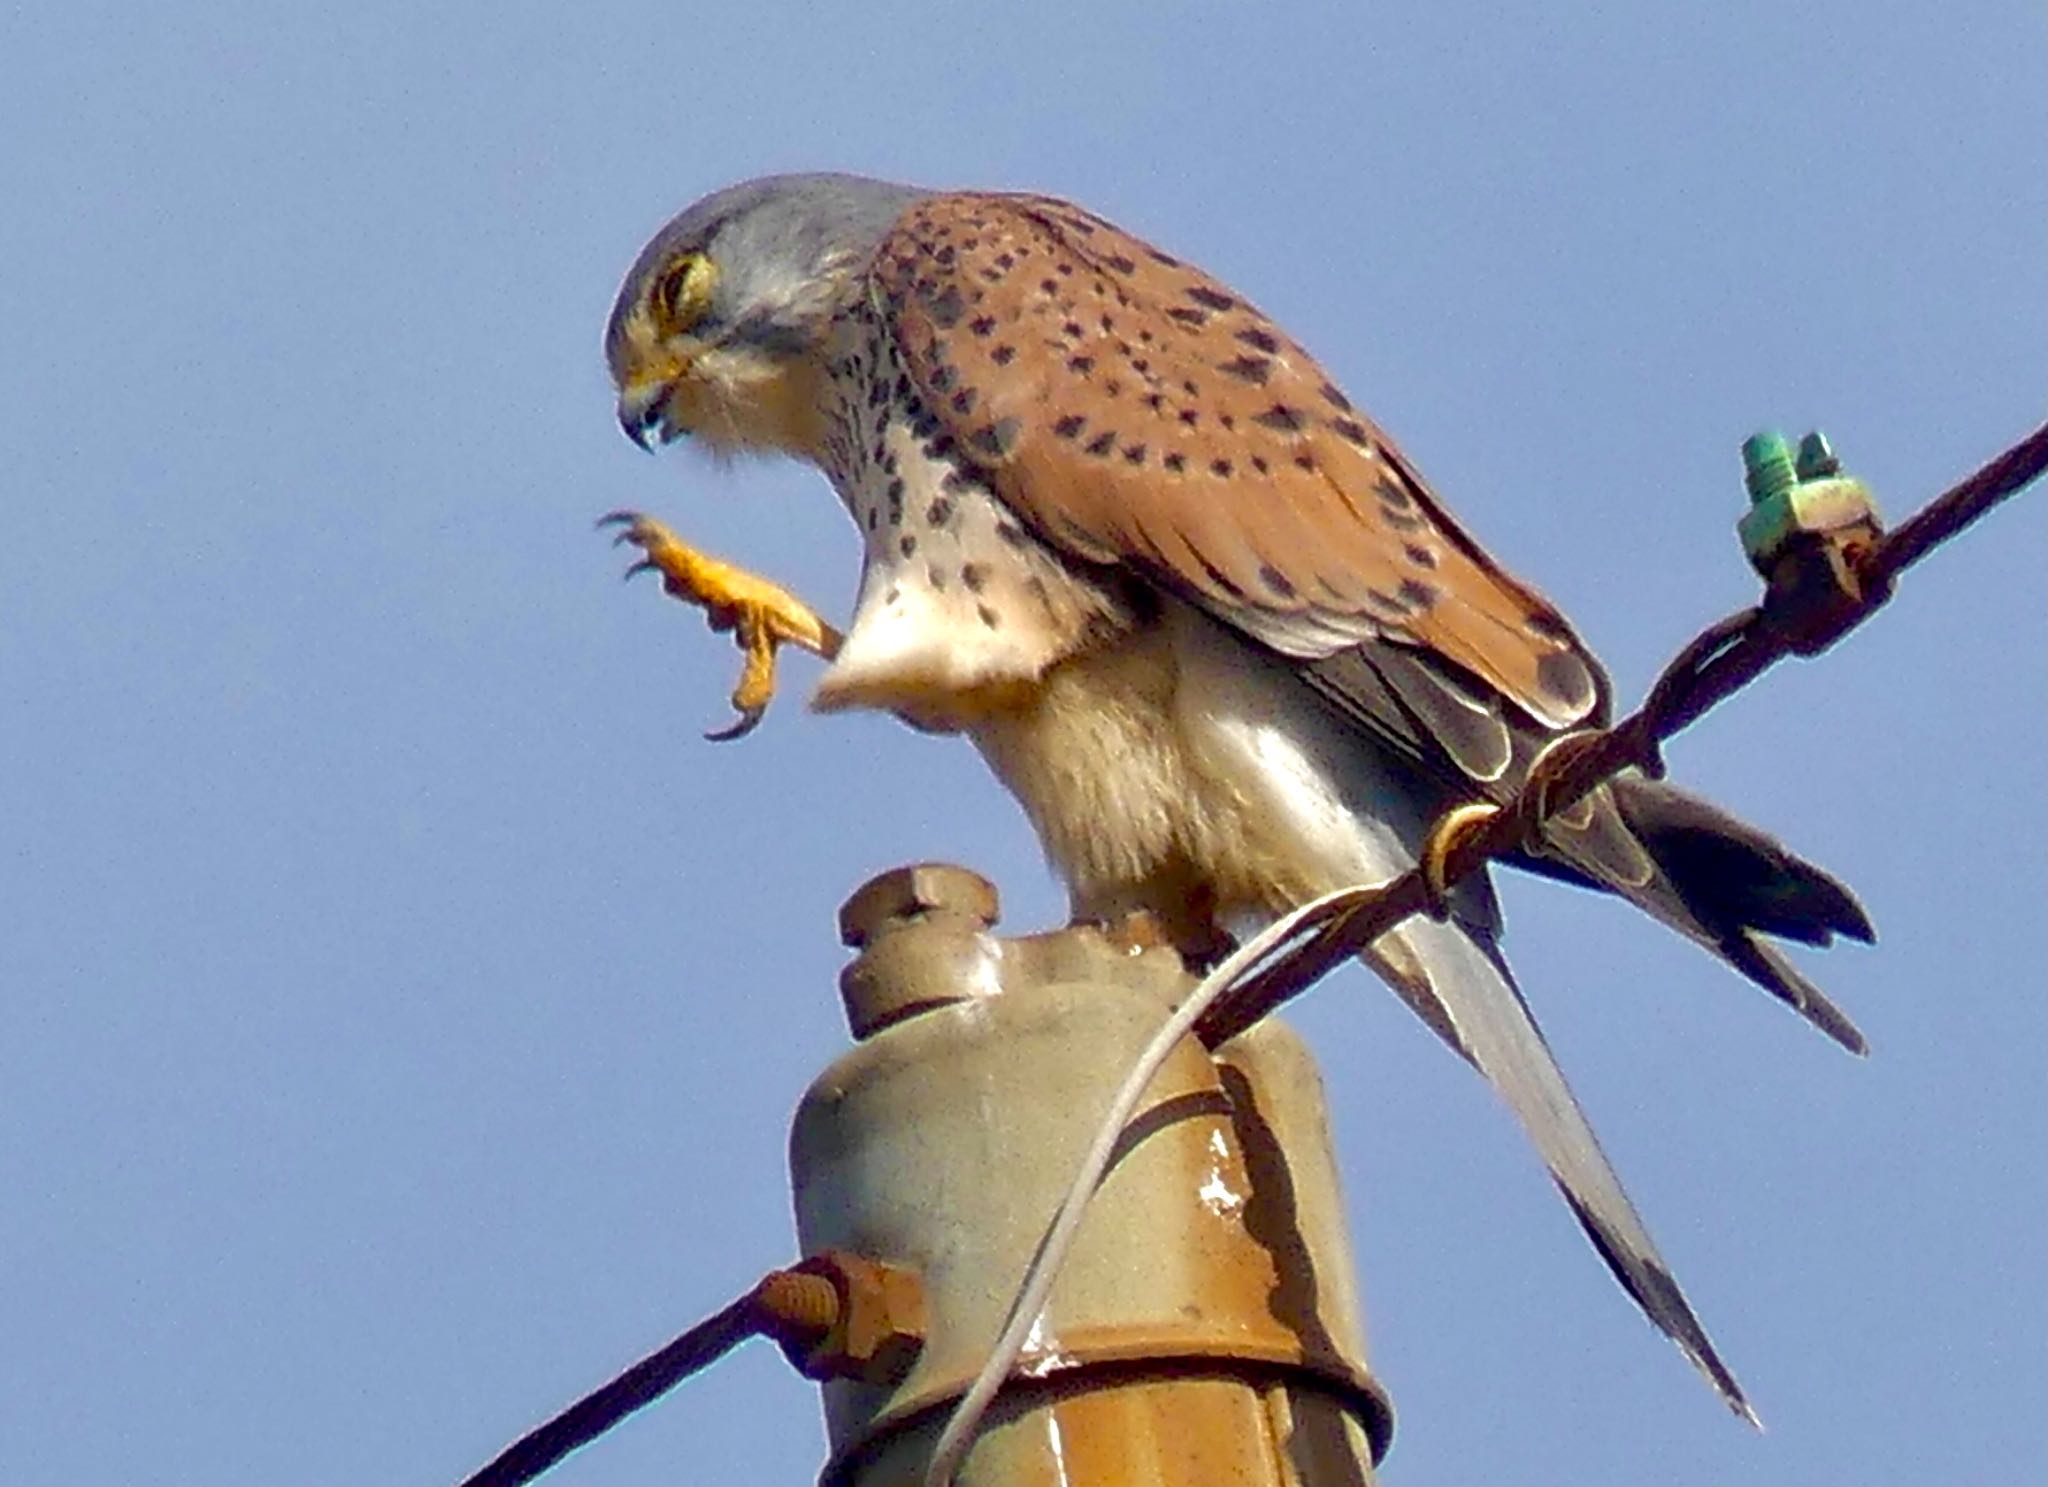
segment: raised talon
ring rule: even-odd
[[[740,717],[732,726],[706,733],[708,740],[723,741],[742,737],[758,725],[774,692],[776,651],[781,644],[794,643],[829,660],[837,654],[844,637],[788,591],[770,581],[687,546],[661,523],[640,513],[621,510],[601,517],[597,525],[620,527],[613,543],[638,546],[644,555],[627,569],[627,578],[642,572],[659,572],[667,593],[704,608],[713,631],[733,631],[745,658],[742,674],[730,700]]]

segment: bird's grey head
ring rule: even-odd
[[[730,187],[696,202],[661,229],[643,250],[623,281],[604,341],[623,429],[646,449],[688,432],[723,450],[775,449],[809,455],[818,436],[823,353],[836,313],[851,302],[879,243],[909,203],[922,194],[917,189],[850,175],[806,174],[765,177]]]

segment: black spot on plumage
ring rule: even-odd
[[[1414,578],[1403,579],[1399,587],[1399,596],[1403,602],[1417,610],[1427,609],[1435,604],[1441,596],[1439,590],[1434,586]]]
[[[1137,266],[1136,262],[1124,254],[1116,254],[1108,257],[1103,260],[1110,269],[1120,274],[1128,275],[1136,272]]]
[[[1143,465],[1147,451],[1147,446],[1142,442],[1124,447],[1122,453],[1125,461],[1134,466]]]
[[[1163,457],[1162,464],[1168,471],[1178,474],[1184,471],[1186,463],[1185,456],[1178,452],[1172,452]]]
[[[934,323],[944,329],[952,329],[959,321],[965,310],[965,304],[957,287],[949,285],[942,291],[926,300],[928,310]]]
[[[1548,694],[1573,706],[1581,705],[1589,699],[1591,690],[1586,668],[1576,655],[1566,651],[1546,652],[1537,662],[1536,675],[1538,682]]]
[[[1182,409],[1178,415],[1179,421],[1184,425],[1190,428],[1197,426],[1200,421],[1200,413],[1194,409]]]
[[[914,555],[918,546],[918,540],[914,534],[904,534],[899,541],[899,549],[903,558],[908,558]]]
[[[1021,548],[1026,545],[1028,539],[1022,528],[1013,522],[1005,521],[997,521],[995,528],[996,536],[1008,545]]]
[[[943,592],[948,585],[948,576],[945,570],[935,565],[927,567],[927,578],[930,585],[935,591]]]
[[[949,403],[954,413],[962,415],[970,414],[978,400],[978,391],[969,385],[954,393]]]
[[[1014,346],[1007,344],[1000,344],[991,351],[991,359],[998,367],[1007,365],[1016,357],[1016,350]]]
[[[1149,256],[1157,263],[1167,267],[1182,267],[1182,261],[1158,249],[1149,249]]]
[[[1383,477],[1374,482],[1373,491],[1379,502],[1390,511],[1404,512],[1412,509],[1414,503],[1411,495],[1405,488],[1391,479]]]
[[[1285,404],[1277,403],[1255,416],[1253,421],[1268,429],[1281,432],[1293,432],[1303,427],[1305,419],[1300,411]]]
[[[1273,593],[1283,599],[1292,599],[1297,591],[1292,582],[1274,566],[1266,564],[1261,566],[1259,574],[1262,583]]]
[[[1204,311],[1190,307],[1174,306],[1167,309],[1166,314],[1171,318],[1189,327],[1200,327],[1206,324],[1208,317]]]
[[[927,524],[935,528],[944,527],[951,519],[954,513],[954,504],[950,499],[942,496],[933,500],[927,507],[926,516]]]
[[[1053,425],[1053,433],[1060,438],[1071,439],[1077,437],[1086,425],[1087,419],[1080,415],[1068,414],[1059,418]]]
[[[1057,281],[1049,277],[1040,281],[1038,287],[1041,293],[1049,296],[1057,293],[1058,289]]]
[[[1021,430],[1020,421],[1014,417],[1005,417],[977,431],[973,436],[972,441],[975,447],[988,455],[999,458],[1007,456],[1014,447]]]
[[[1331,383],[1325,381],[1319,390],[1322,397],[1341,412],[1348,413],[1354,411],[1353,406],[1345,395]]]
[[[1085,335],[1085,329],[1078,321],[1070,319],[1062,324],[1062,334],[1071,339],[1077,339]]]
[[[1255,454],[1250,461],[1252,467],[1257,474],[1264,475],[1270,473],[1270,465],[1266,458]]]
[[[941,363],[931,370],[929,378],[930,385],[933,391],[943,394],[951,390],[957,381],[958,373],[952,365],[947,363]]]
[[[1340,436],[1361,449],[1369,449],[1373,446],[1370,434],[1361,422],[1348,418],[1340,418],[1333,421],[1331,426]]]
[[[1086,376],[1091,372],[1094,365],[1093,357],[1085,355],[1076,355],[1069,358],[1066,364],[1067,369],[1080,375]]]
[[[1210,472],[1219,478],[1227,478],[1232,474],[1234,467],[1229,459],[1219,458],[1212,461],[1209,467]]]
[[[1114,432],[1105,432],[1098,435],[1085,446],[1086,452],[1097,457],[1107,456],[1115,446],[1116,436]]]
[[[1422,568],[1433,569],[1437,566],[1439,560],[1435,552],[1429,548],[1416,543],[1410,543],[1404,546],[1404,554],[1409,561]]]
[[[1220,365],[1220,370],[1243,381],[1256,385],[1263,385],[1270,377],[1274,364],[1270,358],[1245,355]]]
[[[1269,354],[1276,353],[1279,349],[1279,343],[1275,337],[1267,331],[1258,327],[1250,327],[1237,332],[1234,338],[1258,350]]]
[[[980,482],[973,476],[956,467],[948,470],[941,480],[941,487],[943,491],[954,494],[979,488]]]
[[[970,592],[981,593],[986,585],[988,573],[985,565],[973,561],[962,564],[960,575],[963,584]]]
[[[1203,285],[1196,285],[1188,288],[1186,294],[1188,298],[1209,309],[1222,311],[1232,308],[1238,303],[1233,297]]]
[[[998,323],[994,317],[984,315],[976,318],[970,322],[970,330],[976,337],[985,337],[993,333]]]
[[[977,609],[977,615],[981,623],[990,630],[997,630],[1000,626],[1000,617],[996,610],[986,604],[978,604]]]

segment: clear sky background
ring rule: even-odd
[[[710,746],[736,657],[651,586],[624,590],[593,517],[639,505],[845,615],[858,544],[819,478],[778,464],[720,472],[685,448],[653,462],[619,436],[597,342],[615,285],[648,233],[701,192],[769,169],[820,168],[1069,194],[1232,281],[1308,342],[1491,547],[1570,611],[1632,702],[1679,643],[1754,593],[1735,542],[1738,442],[1759,425],[1822,426],[1901,514],[2036,424],[2048,385],[2048,54],[2040,5],[2025,3],[1209,6],[418,4],[80,4],[0,17],[0,1480],[11,1486],[452,1483],[514,1436],[793,1255],[782,1144],[794,1101],[844,1043],[833,913],[869,873],[920,857],[964,860],[1000,881],[1013,930],[1057,923],[1064,905],[1020,816],[963,743],[799,707],[816,665],[794,657],[783,704],[745,745]],[[1653,1229],[1771,1429],[1735,1423],[1611,1283],[1496,1102],[1372,980],[1346,972],[1297,1008],[1329,1080],[1378,1366],[1401,1415],[1388,1482],[1779,1484],[2037,1481],[2045,1458],[2044,499],[2032,494],[1940,554],[1838,654],[1772,675],[1674,746],[1675,770],[1855,881],[1884,938],[1814,962],[1876,1050],[1853,1061],[1690,947],[1608,901],[1525,879],[1508,885],[1509,947],[1565,1065]],[[808,1482],[823,1456],[814,1392],[757,1344],[558,1470],[560,1483]]]

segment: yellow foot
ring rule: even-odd
[[[627,570],[628,577],[641,572],[658,572],[669,595],[704,607],[712,630],[734,633],[745,658],[742,675],[730,701],[740,716],[733,726],[705,734],[718,742],[743,737],[759,723],[774,692],[776,650],[790,642],[830,660],[837,654],[844,637],[792,594],[770,581],[686,546],[663,524],[638,512],[616,511],[600,519],[599,527],[620,527],[615,544],[637,546],[644,555]]]

